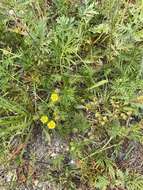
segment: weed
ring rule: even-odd
[[[0,160],[5,166],[10,166],[13,161],[17,167],[24,162],[24,150],[26,151],[32,135],[33,131],[39,128],[50,143],[52,135],[58,135],[66,141],[68,147],[66,155],[62,152],[57,157],[53,159],[47,174],[42,176],[44,180],[55,181],[55,185],[61,189],[77,189],[82,188],[107,190],[113,188],[125,188],[131,190],[139,190],[143,189],[142,176],[135,168],[131,173],[130,168],[123,169],[118,162],[119,155],[126,142],[134,141],[143,144],[142,131],[143,101],[143,89],[142,64],[143,56],[142,47],[143,33],[142,29],[143,17],[143,1],[138,1],[96,0],[75,1],[66,0],[46,1],[42,0],[32,1],[28,0],[24,1],[5,0],[0,2],[0,113]],[[17,143],[15,150],[13,146],[14,139],[16,139]],[[65,161],[68,156],[69,163]],[[27,181],[31,179],[26,177]]]

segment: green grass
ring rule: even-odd
[[[131,190],[143,190],[142,175],[136,169],[132,172],[130,168],[123,169],[118,166],[117,159],[123,145],[126,140],[132,140],[141,143],[143,142],[141,124],[143,116],[143,54],[142,50],[143,32],[142,26],[143,22],[143,2],[140,0],[131,1],[127,0],[107,0],[95,1],[91,0],[79,1],[62,0],[48,1],[40,0],[34,1],[28,0],[24,1],[6,0],[0,2],[0,143],[0,159],[3,164],[10,164],[11,160],[11,143],[14,138],[20,137],[20,144],[27,144],[33,130],[38,126],[49,135],[53,133],[57,134],[68,141],[69,145],[69,157],[78,162],[72,167],[65,167],[65,169],[59,169],[59,165],[64,166],[62,155],[52,164],[61,173],[60,177],[55,177],[50,174],[50,179],[54,180],[65,189],[78,189],[75,179],[77,175],[81,184],[85,184],[90,189],[108,190],[108,188],[122,187]],[[47,124],[43,124],[39,121],[42,115],[47,115],[49,120],[53,120],[56,124],[56,128],[52,130],[48,129]],[[55,103],[51,101],[51,94],[56,92],[60,99]],[[16,162],[22,162],[24,148],[15,158]],[[13,25],[9,26],[12,20]]]

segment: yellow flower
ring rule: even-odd
[[[43,115],[42,117],[41,115],[40,121],[44,124],[48,122],[48,120],[49,120],[47,115]]]
[[[47,125],[49,129],[54,129],[56,126],[56,124],[52,119]]]
[[[52,93],[51,98],[52,102],[57,102],[59,99],[59,95],[56,93]]]

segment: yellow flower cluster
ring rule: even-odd
[[[43,124],[47,124],[47,127],[50,129],[54,129],[56,126],[56,124],[54,120],[50,120],[49,122],[49,119],[47,115],[42,115],[44,116],[41,116],[40,120]],[[53,92],[51,95],[50,99],[52,103],[56,103],[59,99],[59,96],[57,92]],[[55,119],[58,118],[57,113],[55,117],[55,115],[54,113]]]
[[[56,126],[56,124],[54,120],[50,120],[50,122],[47,115],[42,115],[44,116],[41,116],[40,120],[43,124],[47,124],[47,125],[49,129],[54,129]],[[48,121],[49,121],[49,122],[48,123]]]

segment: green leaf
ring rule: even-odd
[[[91,90],[98,87],[103,85],[109,82],[107,81],[109,80],[104,80],[97,82],[97,83],[89,88],[87,89],[90,90]]]
[[[101,176],[99,176],[96,183],[96,188],[99,188],[101,190],[106,190],[109,184],[110,184],[109,180],[105,177]]]

